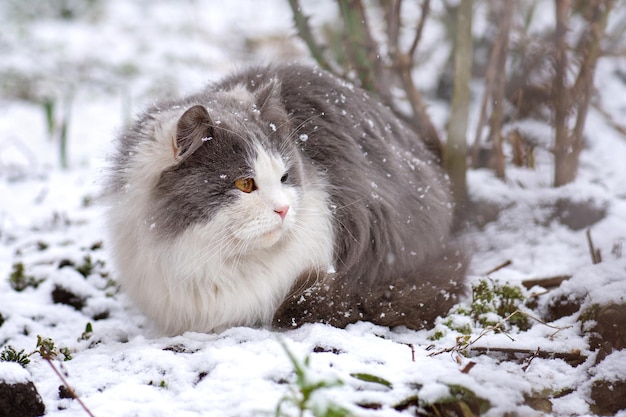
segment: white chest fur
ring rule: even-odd
[[[165,332],[175,334],[188,330],[203,332],[217,331],[231,326],[269,324],[275,311],[299,276],[310,271],[326,272],[332,261],[333,238],[330,218],[323,193],[314,192],[303,199],[300,211],[307,214],[298,217],[293,232],[271,247],[238,253],[234,252],[228,239],[216,225],[219,219],[210,225],[192,227],[171,242],[162,242],[150,257],[150,261],[137,259],[123,283],[126,289],[147,314],[152,317]]]
[[[278,171],[274,183],[260,184],[258,195],[244,196],[240,206],[221,211],[209,222],[191,226],[175,237],[164,239],[159,237],[158,226],[150,217],[150,190],[154,185],[162,168],[170,159],[167,128],[163,134],[156,134],[157,141],[146,143],[138,152],[127,173],[127,190],[116,195],[108,217],[113,254],[118,270],[118,277],[122,287],[146,314],[167,334],[179,334],[186,331],[214,332],[231,326],[269,324],[275,311],[299,276],[305,273],[326,272],[332,263],[334,238],[328,200],[322,183],[307,181],[305,191],[296,195],[291,191],[280,192],[280,167],[271,160],[260,159],[261,166],[255,167],[258,172],[267,173],[271,164]],[[251,244],[239,235],[253,234],[266,226],[233,228],[233,216],[245,221],[250,215],[245,210],[255,210],[254,218],[259,220],[263,200],[274,204],[283,204],[283,198],[292,202],[279,238],[267,244]],[[271,208],[265,209],[274,222],[278,216]]]

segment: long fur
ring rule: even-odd
[[[142,309],[167,334],[177,334],[188,330],[210,332],[230,326],[268,324],[283,328],[317,320],[342,327],[358,320],[420,328],[447,311],[462,291],[466,259],[451,239],[452,206],[447,182],[435,158],[409,128],[365,92],[322,71],[295,65],[247,69],[188,98],[160,103],[147,111],[129,130],[120,136],[107,191],[109,198],[108,220],[113,254],[122,286]],[[257,189],[245,194],[232,186],[239,177],[254,177]],[[284,219],[276,215],[278,206],[289,208]]]

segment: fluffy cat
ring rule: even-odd
[[[387,326],[403,325],[418,330],[448,310],[462,291],[466,263],[463,253],[450,245],[452,206],[447,182],[435,157],[406,125],[362,90],[323,71],[297,64],[247,69],[186,98],[161,102],[146,111],[137,122],[119,137],[106,192],[109,202],[107,217],[112,252],[121,286],[163,332],[173,335],[188,331],[213,332],[240,325],[271,325],[287,328],[307,322],[324,322],[340,327],[363,319]]]

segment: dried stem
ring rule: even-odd
[[[510,260],[506,260],[501,264],[491,269],[485,273],[483,274],[485,275],[489,275],[512,264],[512,261]]]
[[[589,227],[586,231],[586,235],[590,253],[592,261],[592,264],[596,264],[601,263],[602,259],[601,258],[601,254],[599,249],[595,249],[592,239],[590,230]]]
[[[574,180],[578,171],[579,155],[584,147],[583,131],[585,124],[593,91],[593,79],[598,59],[601,54],[601,42],[604,36],[609,14],[613,6],[613,0],[595,1],[592,21],[588,24],[587,31],[583,36],[585,47],[582,52],[583,58],[578,76],[573,89],[573,96],[577,111],[576,123],[570,137],[570,152],[565,154],[559,154],[560,158],[556,160],[555,179],[555,185],[562,185]]]
[[[544,351],[540,349],[535,350],[511,348],[489,347],[474,347],[472,350],[479,354],[487,354],[492,352],[503,353],[509,355],[530,355],[531,358],[552,359],[562,359],[568,363],[573,365],[577,365],[582,363],[588,358],[580,353],[568,352],[554,352]]]
[[[43,359],[45,359],[62,382],[66,388],[73,399],[77,400],[85,412],[91,417],[95,417],[93,414],[76,393],[59,370],[55,366],[50,358],[46,356],[43,356]]]
[[[361,86],[365,89],[376,93],[383,97],[388,95],[384,87],[381,82],[382,80],[381,62],[378,53],[379,48],[370,33],[364,8],[361,0],[338,0],[339,7],[344,24],[346,28],[346,41],[348,56],[352,66],[356,71],[361,82]]]
[[[399,36],[401,23],[400,19],[402,4],[402,0],[380,0],[379,3],[385,12],[385,18],[387,23],[386,27],[387,31],[388,47],[392,56],[399,51]]]
[[[490,100],[493,105],[501,107],[504,94],[503,90],[497,93],[502,95],[502,99],[498,100],[496,96],[498,85],[504,83],[505,79],[505,73],[504,68],[506,61],[506,56],[508,49],[508,43],[511,21],[511,17],[513,4],[511,0],[508,0],[502,7],[499,22],[499,31],[491,50],[485,77],[485,90],[481,102],[479,121],[477,127],[471,155],[472,159],[472,166],[478,169],[479,161],[479,155],[482,142],[482,131],[487,122],[487,110]],[[501,114],[499,122],[501,125]]]
[[[288,0],[290,6],[294,17],[294,22],[299,35],[303,41],[304,41],[316,62],[323,68],[332,72],[334,72],[332,67],[326,59],[323,50],[317,42],[308,23],[308,17],[304,15],[304,14],[298,0]]]
[[[602,106],[599,102],[592,103],[595,110],[599,112],[603,116],[605,120],[612,128],[618,132],[624,137],[626,137],[626,125],[615,120],[615,117],[604,108]],[[626,57],[626,52],[625,55]]]
[[[537,285],[546,288],[555,288],[561,285],[562,282],[571,278],[571,275],[562,275],[558,276],[544,278],[530,279],[522,281],[522,285],[526,288],[529,289]]]
[[[430,10],[429,0],[425,0],[422,6],[422,14],[418,22],[414,38],[408,52],[400,51],[398,46],[401,27],[401,12],[402,0],[382,0],[378,3],[384,10],[387,23],[387,48],[389,52],[387,57],[391,63],[391,67],[386,66],[383,58],[379,55],[380,49],[370,32],[364,6],[361,0],[337,0],[341,17],[344,24],[345,32],[344,44],[347,55],[348,67],[355,71],[363,88],[376,94],[400,118],[415,130],[427,147],[441,160],[442,147],[439,135],[426,111],[426,106],[412,78],[413,59],[419,44],[424,26]],[[303,14],[299,0],[289,0],[295,24],[299,34],[320,66],[340,76],[344,76],[337,63],[327,59],[323,50],[313,36],[307,17]],[[411,112],[402,111],[395,102],[392,92],[392,85],[399,83],[411,108]]]
[[[424,0],[422,4],[421,11],[420,19],[417,26],[413,41],[409,50],[407,54],[412,61],[414,59],[416,51],[422,36],[423,29],[425,25],[426,19],[429,14],[430,10],[430,0]]]
[[[497,331],[503,332],[509,339],[514,340],[509,334],[503,331],[504,324],[510,320],[515,314],[521,314],[543,325],[558,330],[549,336],[552,338],[558,333],[564,330],[572,327],[573,326],[560,327],[551,325],[540,319],[530,314],[518,309],[513,312],[496,324],[495,325],[484,328],[479,335],[472,339],[468,336],[464,336],[457,338],[457,343],[455,346],[443,349],[429,354],[429,356],[435,356],[444,353],[450,353],[448,352],[457,353],[466,350],[473,346],[476,342],[488,334]],[[490,349],[495,350],[495,348],[491,348]]]
[[[505,179],[505,162],[502,144],[503,140],[502,135],[502,130],[506,77],[506,65],[509,43],[509,36],[511,24],[514,3],[513,0],[506,0],[501,6],[499,22],[499,29],[496,41],[493,48],[499,50],[495,55],[496,61],[494,64],[495,68],[495,72],[492,102],[492,113],[490,119],[490,131],[489,138],[493,143],[493,148],[495,168],[496,175],[501,179]]]
[[[413,80],[412,71],[414,64],[414,57],[421,38],[421,34],[430,10],[429,1],[425,0],[422,6],[422,13],[418,22],[415,35],[411,46],[407,52],[402,51],[399,46],[399,34],[401,22],[401,0],[393,0],[387,9],[388,17],[388,43],[393,70],[400,81],[402,88],[411,107],[413,117],[402,117],[402,113],[398,111],[393,103],[388,102],[392,109],[416,130],[428,147],[438,158],[442,159],[442,147],[439,135],[426,111],[426,106]]]

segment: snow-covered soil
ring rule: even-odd
[[[358,323],[344,330],[317,324],[279,333],[269,329],[233,328],[218,334],[187,333],[176,337],[160,337],[115,285],[115,272],[110,266],[97,197],[111,139],[129,118],[156,97],[188,93],[246,63],[298,59],[309,63],[304,46],[296,39],[287,2],[243,0],[224,2],[200,0],[186,2],[113,0],[93,2],[69,1],[78,15],[64,21],[47,8],[48,2],[26,2],[35,12],[15,1],[0,6],[1,85],[0,108],[0,349],[7,345],[34,352],[38,335],[52,339],[58,348],[68,347],[73,359],[53,362],[95,416],[244,416],[273,415],[279,402],[297,392],[296,375],[287,350],[300,361],[310,357],[305,373],[309,381],[342,382],[315,392],[310,407],[337,405],[359,416],[415,415],[417,402],[424,407],[450,397],[450,390],[460,385],[491,404],[487,416],[589,415],[595,414],[591,392],[594,381],[626,381],[626,351],[609,351],[601,361],[580,324],[578,309],[546,325],[535,320],[528,331],[485,332],[465,356],[452,349],[462,335],[440,322],[434,330],[412,331]],[[506,260],[512,264],[488,275],[493,279],[516,284],[528,279],[572,275],[560,288],[542,295],[539,286],[524,292],[537,295],[533,316],[545,318],[551,298],[579,299],[583,311],[595,304],[626,304],[626,140],[596,109],[591,111],[586,127],[588,147],[582,155],[579,178],[572,185],[552,189],[552,162],[547,153],[537,152],[537,169],[510,168],[504,183],[485,170],[471,171],[468,179],[472,199],[501,210],[494,221],[467,231],[463,237],[474,254],[469,280],[474,283]],[[24,370],[14,363],[0,362],[0,382],[33,381],[45,404],[48,416],[86,416],[76,399],[59,397],[60,380],[46,361],[36,353]],[[622,78],[626,64],[618,59],[601,61],[596,78],[601,106],[618,121],[626,117],[626,86]],[[603,262],[592,265],[585,228],[573,230],[554,209],[560,199],[605,212],[589,229]],[[61,121],[68,120],[69,169],[61,169],[58,154]],[[482,354],[485,347],[526,351],[557,352],[557,358],[524,354],[512,359],[502,354]],[[306,10],[320,20],[334,15],[335,7],[329,0]],[[32,284],[17,292],[8,278],[22,266]],[[56,125],[49,136],[42,101],[53,97]],[[431,103],[438,127],[444,127],[445,103]],[[288,400],[281,408],[286,415],[299,415]],[[385,379],[385,383],[363,381],[363,373]],[[583,357],[579,365],[567,361],[567,354]],[[483,330],[474,326],[470,340],[478,338]],[[93,331],[83,335],[89,322]],[[541,135],[550,131],[535,129]]]

